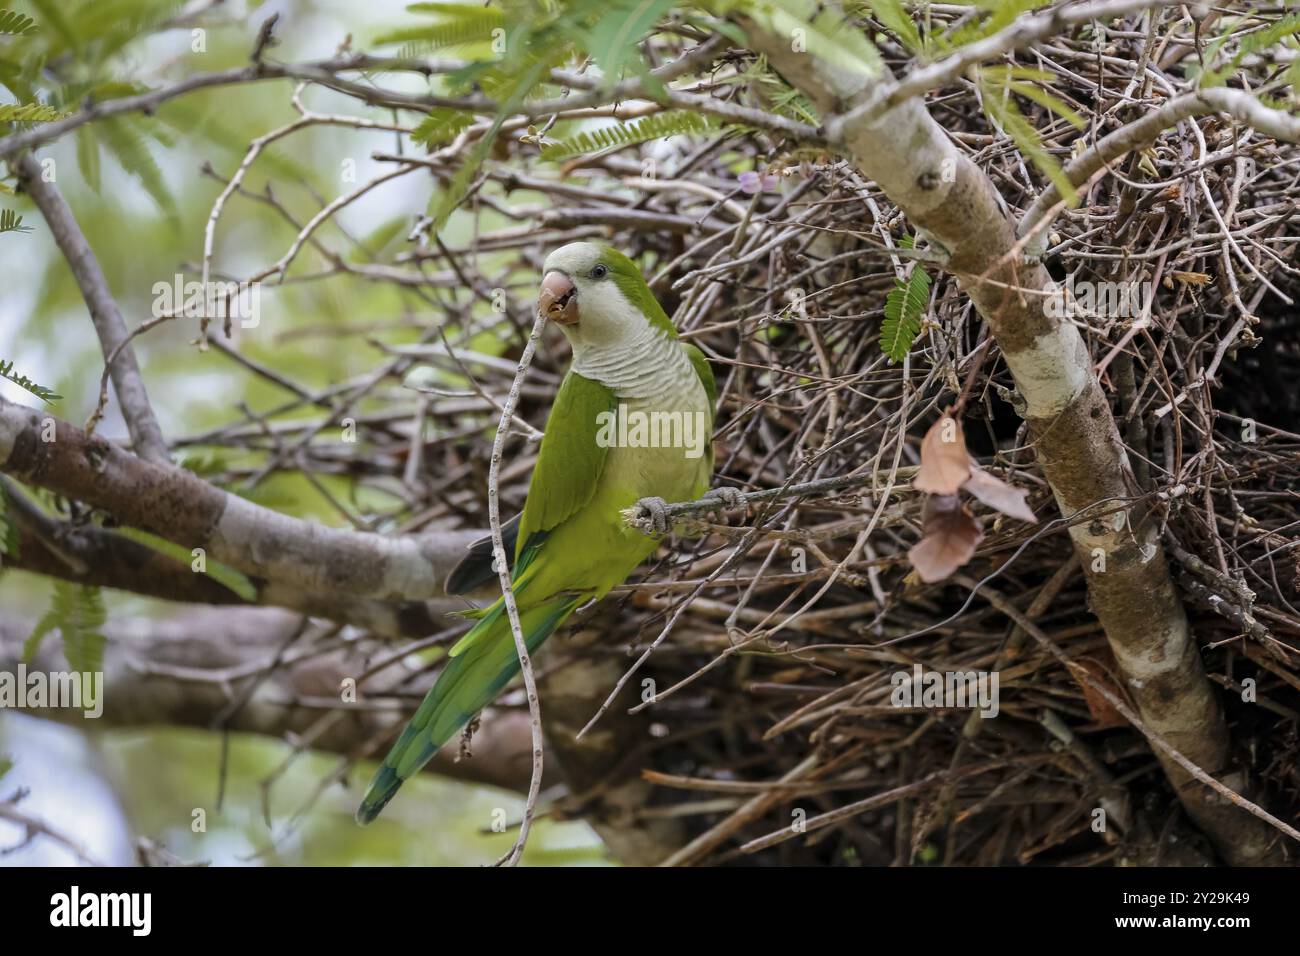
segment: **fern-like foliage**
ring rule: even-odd
[[[1044,71],[1018,66],[980,67],[978,78],[984,107],[989,116],[1012,140],[1024,155],[1051,180],[1062,197],[1071,205],[1077,203],[1077,193],[1059,164],[1044,146],[1042,137],[1021,111],[1012,95],[1018,95],[1037,103],[1082,131],[1086,124],[1081,115],[1044,87],[1053,77]]]
[[[0,483],[0,568],[4,563],[4,559],[13,559],[19,556],[19,536],[16,524],[8,518],[6,496],[3,483]]]
[[[37,26],[34,20],[30,17],[18,12],[0,8],[0,35],[21,36],[37,32]]]
[[[464,111],[448,109],[435,109],[413,131],[412,138],[417,142],[429,147],[439,146],[449,142],[471,125],[474,119],[473,115]]]
[[[648,66],[639,54],[637,43],[674,5],[674,0],[605,0],[603,14],[591,21],[579,21],[576,26],[580,46],[599,64],[606,85],[610,85],[621,79],[626,71],[631,71],[641,77],[650,96],[662,101],[662,86],[651,74]]]
[[[920,54],[926,50],[928,44],[915,23],[904,8],[903,0],[867,0],[867,4],[878,21],[894,34],[913,55]]]
[[[1053,0],[981,0],[975,5],[984,9],[974,18],[961,18],[961,22],[947,33],[934,38],[934,47],[938,53],[947,53],[985,38],[1007,27],[1023,14],[1050,4]]]
[[[6,45],[5,56],[0,57],[0,83],[15,101],[0,107],[0,123],[42,123],[61,119],[88,102],[100,102],[141,92],[146,88],[120,77],[126,47],[144,41],[183,7],[187,0],[28,0],[37,30],[26,30],[20,38]],[[76,135],[77,162],[87,183],[97,189],[100,179],[100,149],[107,150],[127,172],[137,178],[173,224],[176,220],[175,205],[153,154],[153,143],[168,145],[167,118],[131,115],[113,118],[80,130]],[[20,21],[0,16],[0,22],[18,26]]]
[[[31,232],[31,227],[23,225],[22,216],[14,210],[8,209],[0,210],[0,233],[13,232]]]
[[[423,21],[384,33],[377,42],[401,44],[401,54],[409,57],[456,46],[471,62],[442,79],[445,91],[454,95],[476,94],[491,99],[497,106],[489,128],[474,140],[457,169],[432,196],[429,209],[433,230],[439,230],[475,187],[504,121],[527,101],[555,93],[547,90],[551,69],[588,60],[602,83],[615,83],[631,72],[643,78],[648,95],[656,99],[662,90],[641,54],[640,41],[673,5],[669,0],[547,0],[541,4],[524,0],[493,0],[485,5],[465,2],[415,4],[407,8]],[[472,116],[456,111],[436,109],[416,131],[415,140],[431,147],[448,142],[474,122]],[[591,147],[596,140],[572,145],[575,155]],[[564,148],[558,146],[551,155],[560,155]],[[644,138],[680,131],[668,130]]]
[[[833,66],[851,73],[866,76],[879,76],[882,71],[882,62],[878,50],[862,30],[845,23],[843,13],[835,7],[815,0],[746,0],[746,15],[757,22],[765,31],[791,37],[791,42]]]
[[[1229,77],[1236,72],[1245,58],[1283,42],[1294,47],[1296,43],[1293,38],[1300,32],[1300,11],[1282,17],[1275,22],[1261,29],[1253,31],[1239,38],[1236,53],[1227,63],[1219,67],[1205,69],[1198,77],[1198,85],[1203,88],[1224,85]],[[1210,44],[1204,56],[1204,63],[1213,64],[1240,24],[1240,19]],[[1288,70],[1288,81],[1300,93],[1300,70],[1294,69],[1298,58],[1292,60],[1292,69]]]
[[[547,145],[542,151],[542,159],[552,161],[561,160],[614,147],[625,146],[676,135],[700,134],[717,128],[715,122],[705,115],[684,111],[666,111],[633,121],[581,132],[573,136]]]
[[[171,19],[184,7],[186,0],[27,0],[39,15],[43,33],[49,36],[49,52],[53,57],[63,53],[74,53],[82,65],[95,71],[104,66],[126,46],[152,32],[163,23]]]
[[[502,101],[502,105],[491,127],[474,146],[469,155],[443,189],[432,196],[430,206],[434,229],[439,231],[466,197],[489,154],[506,117],[519,107],[532,89],[540,82],[544,71],[542,61],[537,60],[527,66]]]
[[[900,362],[906,357],[920,331],[922,318],[928,306],[932,279],[919,262],[914,265],[908,280],[895,278],[896,287],[888,293],[885,304],[880,343],[882,351],[891,361]],[[913,242],[910,237],[901,244],[905,248],[911,248]]]
[[[39,103],[28,103],[26,104],[8,104],[0,105],[0,122],[48,122],[63,118],[64,114],[54,107]]]
[[[65,659],[72,670],[82,672],[102,672],[105,641],[102,631],[106,616],[101,593],[98,588],[66,581],[56,581],[48,609],[24,644],[23,659],[29,662],[33,659],[45,637],[56,630],[61,634]]]
[[[14,371],[14,362],[0,359],[0,377],[9,381],[44,401],[50,403],[60,400],[62,396],[45,387]],[[0,220],[4,219],[4,214],[0,212]]]
[[[118,118],[112,118],[99,123],[99,131],[103,141],[118,163],[124,170],[135,177],[171,222],[176,223],[179,217],[175,200],[160,168],[139,126]]]
[[[739,86],[743,90],[758,92],[766,101],[766,105],[770,112],[816,126],[821,122],[815,109],[806,96],[789,85],[782,77],[769,67],[766,55],[759,54],[734,76],[722,78],[719,84]]]
[[[494,39],[494,31],[505,30],[506,16],[503,10],[488,6],[465,3],[416,3],[406,7],[409,12],[431,16],[434,22],[401,28],[384,33],[374,39],[377,44],[404,43],[399,53],[401,57],[412,58],[443,50],[472,44],[489,42]]]

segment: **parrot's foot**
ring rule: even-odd
[[[661,497],[653,496],[639,499],[636,505],[636,509],[648,525],[652,533],[663,535],[668,533],[672,524],[671,519],[667,512],[667,501]]]
[[[717,512],[732,510],[744,510],[747,506],[747,500],[744,494],[736,488],[729,486],[720,486],[707,491],[702,497],[706,499],[711,498],[715,499],[719,502],[713,510]]]

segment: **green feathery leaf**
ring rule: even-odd
[[[1020,95],[1042,106],[1051,112],[1064,118],[1080,131],[1088,125],[1081,115],[1052,92],[1047,86],[1056,78],[1050,72],[1023,66],[987,66],[980,69],[981,80],[989,87]]]
[[[123,170],[135,177],[171,222],[176,225],[179,215],[175,200],[143,134],[139,131],[136,119],[112,118],[101,121],[98,125],[102,140]]]
[[[813,53],[826,63],[857,75],[878,77],[883,69],[879,53],[866,35],[851,22],[847,22],[842,11],[824,6],[816,0],[749,0],[745,5],[747,14],[769,32],[790,37],[795,50]]]
[[[34,7],[48,26],[52,27],[53,31],[67,48],[75,48],[78,44],[78,38],[74,31],[72,24],[63,14],[60,8],[62,0],[29,0],[30,4]]]
[[[1273,24],[1246,34],[1239,39],[1237,52],[1225,65],[1215,68],[1207,68],[1196,76],[1198,88],[1222,86],[1231,75],[1238,69],[1245,58],[1251,54],[1259,52],[1300,33],[1300,11],[1282,17]],[[1204,63],[1213,64],[1242,21],[1237,20],[1210,44],[1204,55]]]
[[[34,20],[30,17],[17,12],[5,9],[0,9],[0,35],[22,36],[37,32],[37,26]]]
[[[999,68],[980,71],[979,82],[985,110],[993,121],[1005,131],[1015,144],[1053,183],[1062,197],[1072,206],[1078,202],[1077,192],[1060,165],[1044,146],[1040,134],[1022,113],[1012,97],[1013,92],[1024,93],[1021,82],[1012,79],[1021,68]],[[1064,104],[1057,101],[1064,117],[1078,127],[1083,120]],[[1051,103],[1056,97],[1037,89],[1032,99],[1052,109]]]
[[[459,110],[445,109],[435,109],[414,129],[411,139],[428,147],[438,146],[450,142],[473,123],[474,118],[473,114]]]
[[[985,38],[1012,24],[1022,14],[1047,5],[1052,0],[1001,0],[1001,2],[980,2],[975,5],[985,8],[985,14],[963,23],[948,33],[935,38],[935,47],[942,52],[948,52]]]
[[[734,85],[748,91],[756,90],[767,97],[769,111],[819,127],[821,122],[816,111],[809,100],[799,91],[788,85],[785,80],[769,67],[766,57],[760,53],[734,76],[722,78],[720,84]]]
[[[0,211],[0,233],[13,232],[31,232],[31,227],[23,225],[22,216],[12,209],[4,209]]]
[[[430,202],[432,224],[431,229],[435,232],[441,230],[451,215],[463,202],[470,190],[476,176],[489,155],[496,138],[507,116],[514,112],[541,79],[545,69],[544,60],[534,60],[519,75],[512,90],[502,99],[500,110],[491,127],[475,144],[469,155],[443,189],[435,193]]]
[[[549,144],[543,148],[541,155],[542,160],[556,161],[611,148],[625,146],[676,135],[699,134],[716,128],[716,124],[710,117],[697,113],[685,111],[668,111],[651,115],[629,123],[619,124],[581,132],[571,137]]]
[[[50,606],[24,644],[23,660],[29,662],[33,659],[45,637],[56,630],[60,631],[65,659],[72,670],[82,672],[102,672],[103,650],[106,642],[102,632],[106,616],[99,588],[61,580],[55,582]]]
[[[591,25],[579,29],[578,34],[581,45],[599,65],[605,85],[611,85],[621,80],[626,69],[630,67],[647,82],[647,92],[659,99],[662,85],[655,81],[640,54],[638,43],[674,5],[672,0],[602,0],[600,14]]]
[[[902,0],[867,0],[869,6],[877,19],[889,30],[894,33],[909,51],[914,54],[922,53],[926,45],[916,25],[904,8]]]
[[[1300,55],[1292,60],[1285,74],[1287,81],[1290,85],[1294,96],[1300,99]]]
[[[882,351],[891,361],[900,362],[906,357],[920,331],[922,318],[928,306],[932,279],[919,262],[914,264],[909,278],[905,281],[895,277],[895,288],[888,293],[885,304],[880,343]],[[909,236],[901,245],[905,248],[912,248],[913,241]]]
[[[505,29],[505,14],[498,8],[462,3],[418,3],[407,6],[409,12],[428,14],[435,18],[435,22],[391,30],[376,37],[374,42],[379,45],[397,43],[405,44],[401,52],[402,57],[414,57],[445,49],[490,41],[495,37],[493,31]]]
[[[27,104],[8,104],[0,105],[0,122],[48,122],[63,118],[64,114],[53,107],[38,103]]]
[[[14,371],[14,362],[0,359],[0,377],[9,381],[44,401],[50,403],[60,400],[62,396],[43,386],[39,385],[26,377]],[[0,225],[2,225],[6,214],[12,213],[12,210],[4,210],[0,215]]]
[[[11,559],[19,557],[19,535],[17,525],[7,516],[7,504],[4,486],[0,482],[0,559],[7,558]],[[1,565],[4,560],[0,560]]]
[[[77,129],[74,135],[78,167],[83,179],[93,192],[99,195],[101,188],[101,153],[99,140],[91,125],[88,124]]]

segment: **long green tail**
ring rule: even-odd
[[[503,604],[500,598],[461,642],[462,651],[450,660],[391,750],[369,786],[355,817],[360,824],[368,824],[375,819],[409,777],[418,772],[472,717],[493,700],[520,670],[517,652]],[[562,599],[521,612],[520,623],[529,652],[533,654],[578,605],[578,599]]]

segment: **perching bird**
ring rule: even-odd
[[[532,653],[580,606],[602,597],[656,550],[656,540],[628,527],[620,512],[650,498],[655,529],[667,530],[662,500],[690,500],[705,494],[711,478],[715,382],[703,352],[682,341],[632,260],[614,249],[591,242],[573,242],[554,251],[545,262],[538,308],[561,327],[572,347],[573,359],[552,406],[522,514],[502,528],[506,552],[513,552],[512,583],[526,645]],[[499,694],[520,668],[503,598],[498,598],[449,653],[451,658],[374,777],[357,812],[358,823],[372,822],[409,776],[419,771],[470,719]],[[462,593],[496,580],[490,538],[477,543],[446,583],[449,593]],[[735,489],[713,491],[724,503],[735,504]]]

